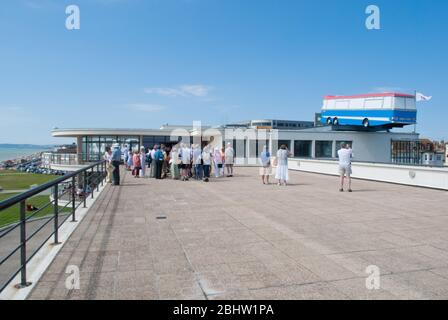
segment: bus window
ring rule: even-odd
[[[392,97],[384,97],[383,107],[384,109],[388,109],[392,108]]]
[[[363,109],[364,107],[364,99],[352,99],[350,103],[350,109]]]
[[[376,98],[374,99],[366,99],[364,105],[365,109],[381,109],[383,106],[383,98]]]
[[[406,109],[405,100],[405,98],[401,97],[395,97],[394,100],[394,108],[397,109]]]
[[[408,98],[404,99],[406,100],[406,109],[409,110],[415,110],[416,108],[415,99],[413,98]]]
[[[334,108],[337,109],[348,109],[349,107],[350,101],[348,100],[336,100],[336,102]]]

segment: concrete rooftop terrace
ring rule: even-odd
[[[108,186],[103,192],[30,294],[29,299],[448,299],[448,192],[421,188],[358,180],[353,181],[354,193],[338,193],[338,177],[290,171],[291,184],[286,187],[262,184],[256,168],[237,168],[234,178],[212,179],[210,183],[146,179],[135,179],[127,172],[122,178],[122,185],[118,187]],[[379,290],[367,290],[366,285],[366,268],[369,264],[379,266],[381,274]],[[77,265],[80,270],[80,290],[66,290],[65,283],[68,276],[65,272],[67,265]],[[156,219],[162,215],[167,219]]]

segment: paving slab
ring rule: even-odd
[[[448,229],[447,192],[435,190],[360,180],[353,180],[354,193],[338,192],[338,177],[290,171],[291,183],[288,187],[261,184],[257,168],[238,167],[233,178],[212,178],[210,182],[136,179],[127,172],[123,174],[121,187],[108,186],[74,233],[64,244],[59,254],[31,293],[29,299],[284,299],[448,299]],[[65,288],[67,266],[77,266],[80,271],[80,290]],[[380,288],[376,290],[367,289],[368,266],[378,267]]]

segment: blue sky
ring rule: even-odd
[[[447,86],[448,64],[446,57],[448,42],[447,1],[441,0],[316,0],[310,1],[290,0],[58,0],[3,0],[0,9],[0,143],[56,143],[64,141],[50,137],[51,128],[105,127],[112,128],[158,128],[162,123],[189,124],[195,119],[211,125],[247,119],[268,118],[312,120],[315,112],[319,112],[323,95],[394,91],[413,93],[416,89],[434,97],[431,101],[419,104],[418,129],[422,136],[437,139],[447,139],[448,109],[443,101]],[[81,12],[81,30],[69,31],[65,28],[65,7],[70,4],[77,4]],[[381,10],[381,30],[366,30],[364,9],[370,4],[376,4]]]

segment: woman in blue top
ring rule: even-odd
[[[132,153],[132,149],[129,149],[129,156],[127,162],[127,168],[128,170],[132,170],[133,162]]]
[[[260,175],[262,176],[262,180],[263,184],[268,184],[269,186],[269,177],[271,174],[271,163],[270,159],[271,157],[269,151],[267,151],[267,147],[265,145],[260,155],[260,161],[262,166],[260,169]]]

